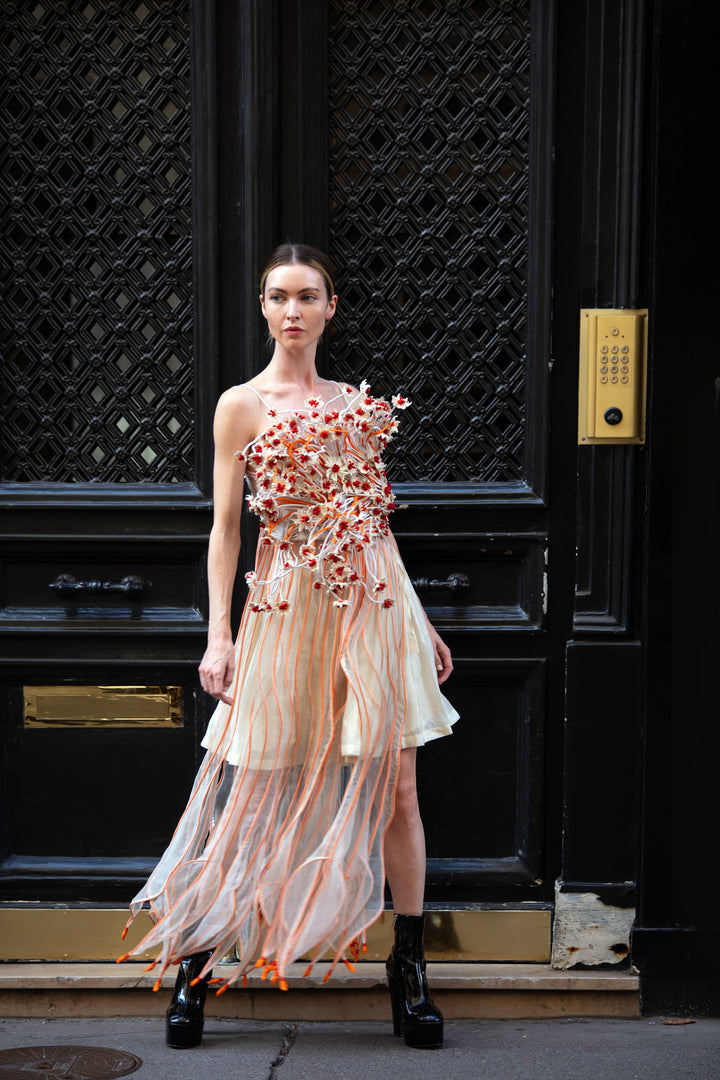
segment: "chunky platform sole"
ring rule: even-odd
[[[166,1046],[173,1048],[187,1049],[195,1047],[201,1044],[203,1033],[203,1023],[172,1024],[169,1018],[166,1022]]]
[[[426,1020],[428,1021],[404,1019],[402,1005],[402,989],[390,983],[390,991],[394,1034],[399,1037],[404,1037],[407,1046],[414,1048],[431,1049],[442,1048],[444,1041],[444,1022],[435,1018]]]

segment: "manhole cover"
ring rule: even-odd
[[[76,1046],[41,1046],[9,1049],[0,1052],[0,1080],[29,1080],[33,1077],[42,1077],[48,1080],[108,1080],[135,1072],[142,1064],[141,1059],[131,1053],[100,1047]]]

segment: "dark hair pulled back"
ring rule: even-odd
[[[328,300],[334,295],[333,277],[335,270],[331,260],[325,253],[318,249],[306,244],[287,242],[276,247],[269,257],[263,269],[260,281],[260,293],[264,294],[267,276],[275,267],[291,264],[301,264],[309,266],[321,274],[328,291]]]

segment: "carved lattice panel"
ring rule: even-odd
[[[341,302],[333,327],[337,377],[354,381],[364,376],[383,394],[401,388],[414,404],[403,417],[403,436],[394,452],[392,474],[397,481],[518,482],[525,478],[528,186],[530,44],[529,3],[517,0],[330,0],[330,249],[338,265]]]
[[[190,128],[190,62],[187,0],[39,0],[2,3],[0,54],[4,87],[0,104],[1,181],[6,207],[2,228],[4,303],[2,308],[4,481],[21,482],[167,482],[193,479]]]

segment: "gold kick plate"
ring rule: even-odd
[[[45,906],[30,904],[0,905],[0,959],[18,961],[112,961],[138,943],[152,925],[144,911],[132,926],[125,941],[121,943],[121,933],[129,915],[126,908],[92,908],[63,905]],[[427,911],[425,928],[425,952],[430,961],[495,963],[550,963],[552,912],[548,909],[512,910],[498,909]],[[374,962],[385,960],[393,942],[393,916],[385,911],[367,931],[367,952],[361,959]],[[155,948],[134,959],[147,961],[159,951]]]
[[[578,441],[579,445],[608,444],[643,444],[645,440],[645,413],[647,370],[647,341],[648,309],[583,309],[581,313],[580,336],[578,418]]]

